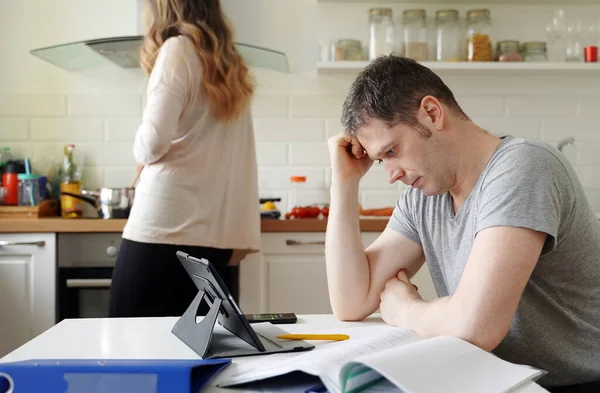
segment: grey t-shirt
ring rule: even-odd
[[[543,142],[505,136],[495,151],[461,209],[454,215],[451,194],[427,197],[418,189],[408,188],[398,202],[388,226],[422,246],[438,296],[452,295],[457,288],[478,232],[492,226],[509,226],[530,228],[548,235],[541,255],[525,289],[507,335],[493,353],[508,361],[534,366],[548,372],[539,382],[546,386],[567,385],[600,380],[600,223],[591,209],[578,179],[572,167],[562,154]],[[486,259],[473,262],[486,264]]]

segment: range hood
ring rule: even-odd
[[[123,30],[132,32],[120,35],[116,34],[98,35],[77,41],[30,50],[31,54],[56,66],[69,71],[84,71],[97,68],[116,67],[127,69],[133,69],[140,68],[139,59],[139,51],[146,33],[145,25],[143,18],[145,0],[120,0],[118,8],[114,12],[131,12],[131,27],[135,26],[134,31],[125,26]],[[262,22],[265,17],[264,13],[272,9],[281,0],[220,0],[223,11],[230,21],[240,42],[234,43],[240,54],[250,67],[266,68],[282,72],[290,72],[290,66],[286,54],[273,48],[281,49],[283,45],[279,42],[273,42],[272,33],[265,30]]]
[[[139,50],[143,41],[144,35],[122,36],[80,41],[30,50],[31,54],[56,66],[69,71],[79,71],[109,66],[117,66],[123,68],[140,68],[139,59]],[[287,56],[282,52],[253,45],[235,42],[236,48],[249,66],[270,69],[282,72],[289,72],[289,66]]]

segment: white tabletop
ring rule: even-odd
[[[64,320],[19,348],[2,358],[0,362],[7,362],[34,359],[199,359],[198,355],[170,332],[178,318],[174,318],[74,319]],[[343,328],[384,324],[380,318],[371,317],[361,322],[340,322],[331,315],[299,315],[297,324],[281,325],[284,330],[291,332],[306,332],[337,328],[343,333]],[[208,393],[229,392],[234,390],[217,388],[215,385],[227,377],[229,366],[219,374],[203,391]],[[529,383],[518,390],[517,393],[538,393],[547,391],[534,383]],[[233,358],[233,364],[256,360],[258,356]],[[241,388],[234,391],[241,393]]]

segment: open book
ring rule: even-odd
[[[386,326],[348,328],[344,333],[350,334],[350,340],[325,344],[305,353],[292,355],[272,355],[237,366],[233,373],[221,380],[220,387],[231,387],[274,378],[282,379],[293,378],[296,384],[298,371],[320,378],[329,393],[397,391],[408,393],[428,393],[432,392],[461,393],[467,392],[490,393],[506,392],[545,374],[542,370],[507,362],[467,342],[454,337],[445,336],[422,340],[411,330]]]

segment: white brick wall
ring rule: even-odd
[[[86,186],[90,188],[127,186],[136,170],[131,148],[141,115],[141,94],[126,93],[105,95],[15,94],[0,96],[0,146],[10,146],[17,157],[29,156],[35,168],[46,170],[60,163],[64,143],[75,143],[83,161]],[[576,140],[575,146],[565,148],[565,154],[573,162],[594,208],[600,212],[600,127],[594,115],[600,108],[600,94],[574,94],[567,86],[571,78],[556,78],[550,87],[546,81],[528,77],[506,77],[503,84],[495,80],[484,86],[480,80],[462,81],[454,90],[460,105],[476,123],[497,135],[508,134],[547,141],[555,145],[561,139],[572,135]],[[323,203],[329,200],[327,189],[331,181],[326,139],[342,130],[339,118],[345,90],[340,87],[338,94],[265,94],[259,90],[253,106],[255,125],[261,197],[283,197],[281,208],[286,210],[291,197],[290,175],[306,175],[308,180],[305,188],[297,192],[299,203]],[[401,192],[403,184],[389,184],[383,168],[375,164],[362,181],[360,201],[367,208],[391,205]],[[330,85],[330,77],[313,75],[311,83]],[[506,85],[518,87],[518,94],[507,94]],[[587,83],[599,85],[600,77],[589,78]],[[544,86],[544,94],[527,94],[539,88]],[[472,94],[475,89],[486,94]],[[293,80],[295,76],[285,76]]]
[[[41,62],[27,54],[30,49],[43,45],[32,38],[45,37],[45,26],[27,25],[30,29],[39,28],[36,34],[21,37],[22,43],[7,37],[7,59],[14,59],[0,75],[7,79],[0,86],[0,146],[10,146],[16,157],[31,157],[34,168],[46,171],[60,163],[64,143],[75,143],[82,160],[87,188],[128,186],[136,170],[131,147],[144,105],[144,91],[122,91],[123,86],[116,84],[114,93],[102,79],[93,82]],[[548,141],[553,144],[568,136],[576,137],[576,146],[566,148],[566,154],[576,168],[593,208],[600,212],[600,130],[597,117],[600,107],[600,76],[583,77],[573,76],[552,77],[537,75],[486,76],[480,75],[445,78],[463,108],[476,123],[495,134],[509,134]],[[339,118],[342,104],[352,78],[347,76],[321,76],[312,71],[289,75],[257,70],[258,88],[253,104],[261,196],[283,198],[281,206],[284,211],[292,195],[289,178],[293,175],[307,175],[307,184],[297,194],[299,203],[326,202],[331,179],[326,139],[342,130]],[[491,7],[496,40],[516,36],[523,40],[544,40],[544,27],[551,17],[553,8],[540,6],[504,6],[496,4]],[[322,12],[313,23],[319,26],[320,39],[356,36],[364,41],[367,34],[366,27],[366,12],[372,4],[320,4]],[[382,167],[375,164],[361,183],[360,200],[365,208],[391,206],[402,190],[403,184],[389,184]],[[565,7],[569,13],[600,18],[600,7]],[[49,45],[70,40],[58,35],[42,42]],[[448,4],[431,4],[425,5],[429,15]],[[399,16],[404,6],[393,4],[394,13]],[[469,6],[460,3],[458,7],[462,16]],[[14,23],[18,25],[29,21],[24,19]]]

